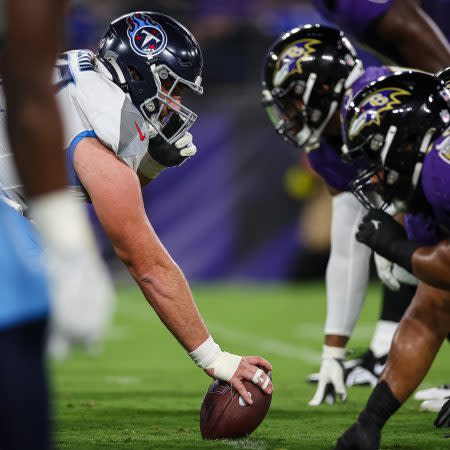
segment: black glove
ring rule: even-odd
[[[149,139],[148,150],[151,157],[159,163],[167,167],[179,165],[184,162],[187,158],[196,154],[196,147],[192,141],[192,135],[187,132],[173,144],[169,144],[159,133],[154,137]],[[163,134],[169,139],[180,127],[182,121],[178,114],[173,113],[166,125],[162,129]]]
[[[359,420],[355,423],[341,435],[336,444],[335,450],[377,450],[380,448],[381,434],[380,428],[370,424],[363,424]]]
[[[439,428],[442,427],[450,427],[450,397],[444,404],[438,414],[434,422],[435,427]]]
[[[388,214],[380,210],[373,209],[368,212],[359,226],[359,230],[356,234],[356,239],[369,247],[378,254],[402,267],[412,273],[412,255],[421,245],[416,242],[409,241],[403,227],[392,217]]]

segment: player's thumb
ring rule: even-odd
[[[333,382],[336,394],[343,401],[345,401],[347,397],[346,389],[343,376],[338,376]]]

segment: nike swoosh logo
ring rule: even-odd
[[[380,225],[380,221],[374,220],[371,221],[374,226],[375,230],[378,230]]]
[[[140,141],[144,141],[145,137],[145,134],[143,134],[136,121],[134,123],[139,135]]]

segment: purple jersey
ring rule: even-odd
[[[426,200],[430,207],[430,212],[405,216],[405,225],[409,238],[427,245],[433,245],[441,240],[449,238],[450,234],[450,129],[448,129],[434,142],[432,150],[426,155],[423,166],[421,176],[421,186]]]
[[[349,190],[350,184],[357,176],[359,171],[364,167],[358,162],[351,164],[343,162],[340,158],[340,149],[342,142],[341,138],[334,138],[322,137],[319,148],[308,153],[308,160],[311,166],[325,181],[329,186],[338,191],[345,191]],[[352,87],[346,94],[341,105],[341,113],[342,119],[345,118],[346,110],[346,106],[350,98],[371,82],[382,76],[392,73],[390,69],[381,65],[380,67],[368,67],[362,76],[356,80]]]
[[[335,0],[331,2],[324,0],[314,0],[314,4],[323,17],[339,26],[344,31],[355,36],[382,54],[390,58],[400,64],[407,64],[397,52],[393,46],[385,43],[376,37],[373,31],[373,24],[385,14],[392,5],[393,0]],[[432,18],[449,41],[450,39],[450,22],[448,18],[450,15],[450,0],[427,0],[421,2],[421,6],[425,12]]]
[[[337,24],[345,30],[358,35],[363,34],[373,21],[382,16],[391,6],[393,0],[380,1],[376,2],[371,0],[334,0],[332,8],[327,4],[331,3],[324,0],[314,0],[314,4],[322,15],[327,19]]]

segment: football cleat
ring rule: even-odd
[[[379,377],[384,369],[387,358],[387,354],[377,358],[369,348],[367,351],[357,358],[347,360],[343,362],[344,370],[344,377],[347,387],[356,386],[370,386],[374,387],[377,383]],[[312,373],[307,378],[307,382],[314,384],[318,382],[319,378],[319,373]]]
[[[435,427],[450,427],[450,398],[447,398],[434,422]]]
[[[436,413],[440,412],[446,402],[447,402],[448,398],[444,398],[442,399],[425,400],[420,404],[419,409],[420,411],[429,412],[436,412]]]
[[[336,444],[335,450],[376,450],[380,449],[381,433],[380,429],[373,425],[369,424],[363,424],[358,420],[348,429],[341,435]]]
[[[450,384],[445,384],[440,386],[421,390],[417,391],[414,396],[414,399],[421,401],[432,400],[441,400],[445,398],[450,397]]]

